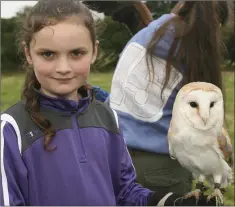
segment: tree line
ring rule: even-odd
[[[114,4],[109,4],[106,1],[105,6],[102,10],[106,16],[102,19],[96,20],[98,34],[98,38],[100,42],[99,54],[95,63],[92,67],[93,71],[105,72],[114,70],[121,52],[134,33],[141,29],[138,23],[138,15],[131,5],[123,6],[122,3],[116,3],[115,8],[118,12],[114,13]],[[26,14],[30,7],[25,7],[22,11],[18,12],[14,17],[7,19],[1,18],[1,29],[2,33],[1,38],[1,51],[2,73],[13,72],[17,72],[21,70],[22,59],[20,54],[18,52],[18,46],[16,41],[16,37],[18,33],[19,23]],[[229,70],[233,70],[235,63],[235,34],[234,25],[230,24],[229,26],[223,29],[222,33],[224,42],[227,48],[227,51],[224,56],[224,60],[222,65],[223,69]],[[176,2],[150,1],[148,5],[152,12],[154,20],[163,14],[170,12]],[[99,10],[97,4],[96,4],[98,12]],[[123,14],[125,14],[125,18],[123,18]]]

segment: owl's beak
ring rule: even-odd
[[[201,116],[201,118],[204,123],[205,126],[207,123],[208,117],[206,116]]]
[[[200,111],[200,116],[204,124],[205,125],[206,125],[209,118],[209,113],[208,109],[205,109],[201,108]]]

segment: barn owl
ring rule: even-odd
[[[211,188],[214,188],[213,193],[206,198],[209,200],[215,196],[218,205],[223,205],[223,200],[222,189],[224,189],[233,182],[232,164],[233,162],[232,144],[228,134],[223,127],[224,121],[224,105],[222,92],[219,88],[212,84],[204,82],[192,82],[182,87],[178,93],[175,100],[172,113],[172,117],[168,134],[169,152],[172,159],[177,159],[181,165],[191,172],[192,172],[194,179],[198,180],[195,190],[186,194],[185,197],[195,196],[198,200],[200,195],[202,192],[203,182],[206,180]]]

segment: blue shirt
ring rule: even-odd
[[[161,25],[174,16],[174,14],[165,14],[158,19],[153,21],[145,28],[140,31],[128,42],[121,55],[114,74],[111,86],[111,91],[109,99],[110,107],[117,111],[120,127],[123,132],[125,141],[129,147],[146,151],[158,153],[168,154],[169,152],[168,148],[167,135],[172,115],[172,110],[174,101],[181,84],[182,75],[177,69],[172,68],[170,79],[163,93],[164,100],[161,99],[161,91],[165,75],[166,58],[174,37],[172,27],[169,27],[169,30],[157,44],[154,51],[154,80],[149,85],[149,79],[150,77],[152,81],[153,73],[149,76],[149,72],[146,61],[146,48],[153,34]]]

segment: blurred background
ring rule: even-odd
[[[93,68],[94,71],[104,72],[113,71],[117,62],[120,53],[131,36],[140,30],[143,26],[140,16],[133,4],[127,1],[86,1],[85,3],[93,10],[94,15],[96,18],[98,37],[100,41],[100,49],[99,56]],[[2,71],[3,73],[19,71],[20,67],[20,59],[17,51],[17,47],[15,39],[20,21],[26,14],[30,7],[34,5],[37,1],[1,1],[1,49]],[[223,29],[223,38],[228,50],[227,54],[225,55],[225,59],[222,66],[224,70],[233,70],[235,59],[235,40],[234,25],[230,24],[229,26]],[[152,13],[154,20],[163,14],[170,12],[176,3],[176,1],[150,1],[145,3]]]

